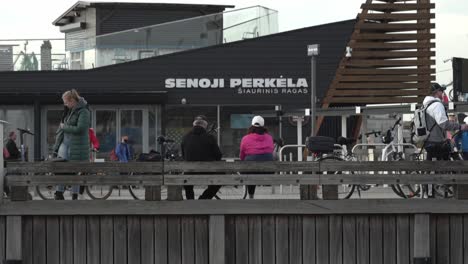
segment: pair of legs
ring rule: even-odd
[[[207,189],[202,193],[198,199],[211,199],[214,197],[221,187],[221,185],[209,185]],[[187,201],[188,200],[192,200],[195,198],[194,191],[194,186],[192,185],[185,185],[184,187]]]

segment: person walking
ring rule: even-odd
[[[426,127],[429,131],[429,135],[424,145],[424,147],[427,153],[427,160],[449,160],[451,148],[450,149],[450,144],[447,140],[447,131],[468,130],[468,125],[465,124],[461,125],[454,121],[450,121],[445,108],[442,102],[445,88],[437,83],[432,83],[430,93],[423,101],[423,104],[426,108]]]
[[[132,160],[132,154],[131,147],[128,142],[129,140],[128,136],[122,136],[121,141],[116,147],[115,152],[117,156],[119,161],[125,163]]]
[[[57,149],[57,156],[66,160],[73,161],[89,161],[89,156],[90,152],[89,145],[90,112],[86,100],[82,97],[80,97],[77,91],[73,89],[65,92],[62,96],[63,102],[67,110],[56,134],[56,143],[53,150]],[[61,185],[57,187],[55,195],[55,200],[63,200],[64,198],[63,194],[65,187]],[[74,200],[78,199],[79,186],[72,186],[72,199]]]
[[[274,159],[273,153],[274,149],[274,145],[272,136],[268,132],[267,128],[264,126],[265,124],[263,117],[259,116],[255,116],[252,120],[250,128],[248,130],[248,134],[242,138],[240,146],[240,160],[244,161],[273,161]],[[247,188],[249,198],[253,199],[254,197],[256,186],[254,185],[248,185]]]
[[[182,156],[185,161],[217,161],[221,160],[222,154],[214,136],[207,133],[206,129],[208,125],[206,118],[198,116],[194,120],[192,129],[182,138],[181,148]],[[198,199],[212,199],[221,187],[220,185],[210,185],[202,194]],[[194,185],[186,185],[184,186],[186,198],[188,200],[194,199]]]

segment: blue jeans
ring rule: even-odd
[[[65,143],[65,139],[64,141],[60,146],[60,147],[58,151],[58,157],[61,158],[68,160],[68,155],[69,151],[68,144]],[[78,194],[79,192],[80,187],[79,185],[76,185],[72,186],[72,193],[74,194]],[[56,187],[56,191],[59,192],[64,192],[65,190],[65,186],[63,185],[59,185]]]

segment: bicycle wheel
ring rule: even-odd
[[[421,191],[422,189],[420,184],[392,184],[390,186],[393,192],[398,196],[402,198],[407,199],[418,197],[420,197]],[[405,159],[401,158],[401,154],[397,154],[399,155],[390,155],[389,157],[389,161],[402,161]],[[397,174],[406,174],[406,172],[404,171],[393,171],[390,173]],[[410,174],[418,174],[418,172],[410,172]]]
[[[338,185],[338,199],[349,199],[353,194],[356,188],[356,186],[352,184],[341,184],[343,185]],[[330,156],[326,157],[322,157],[316,161],[327,161],[325,160],[332,161],[344,161],[342,158],[334,156]],[[342,174],[353,173],[351,172],[331,171],[323,171],[320,173],[325,174]]]
[[[96,200],[105,200],[111,195],[113,190],[113,186],[97,185],[90,185],[85,188],[87,194],[91,199]]]
[[[44,200],[53,200],[56,198],[54,197],[55,191],[55,186],[45,186],[39,185],[35,187],[36,191],[36,192],[39,197]]]
[[[247,190],[246,186],[222,186],[218,192],[215,198],[218,199],[246,199],[247,194]]]
[[[130,194],[135,200],[145,200],[145,187],[141,185],[131,185],[127,187],[129,188],[128,189]]]

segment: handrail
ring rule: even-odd
[[[282,151],[287,148],[303,148],[307,146],[303,145],[296,145],[298,144],[294,145],[293,144],[289,145],[285,145],[280,148],[279,152],[278,156],[279,154],[279,160],[282,161],[283,161],[282,158]]]

